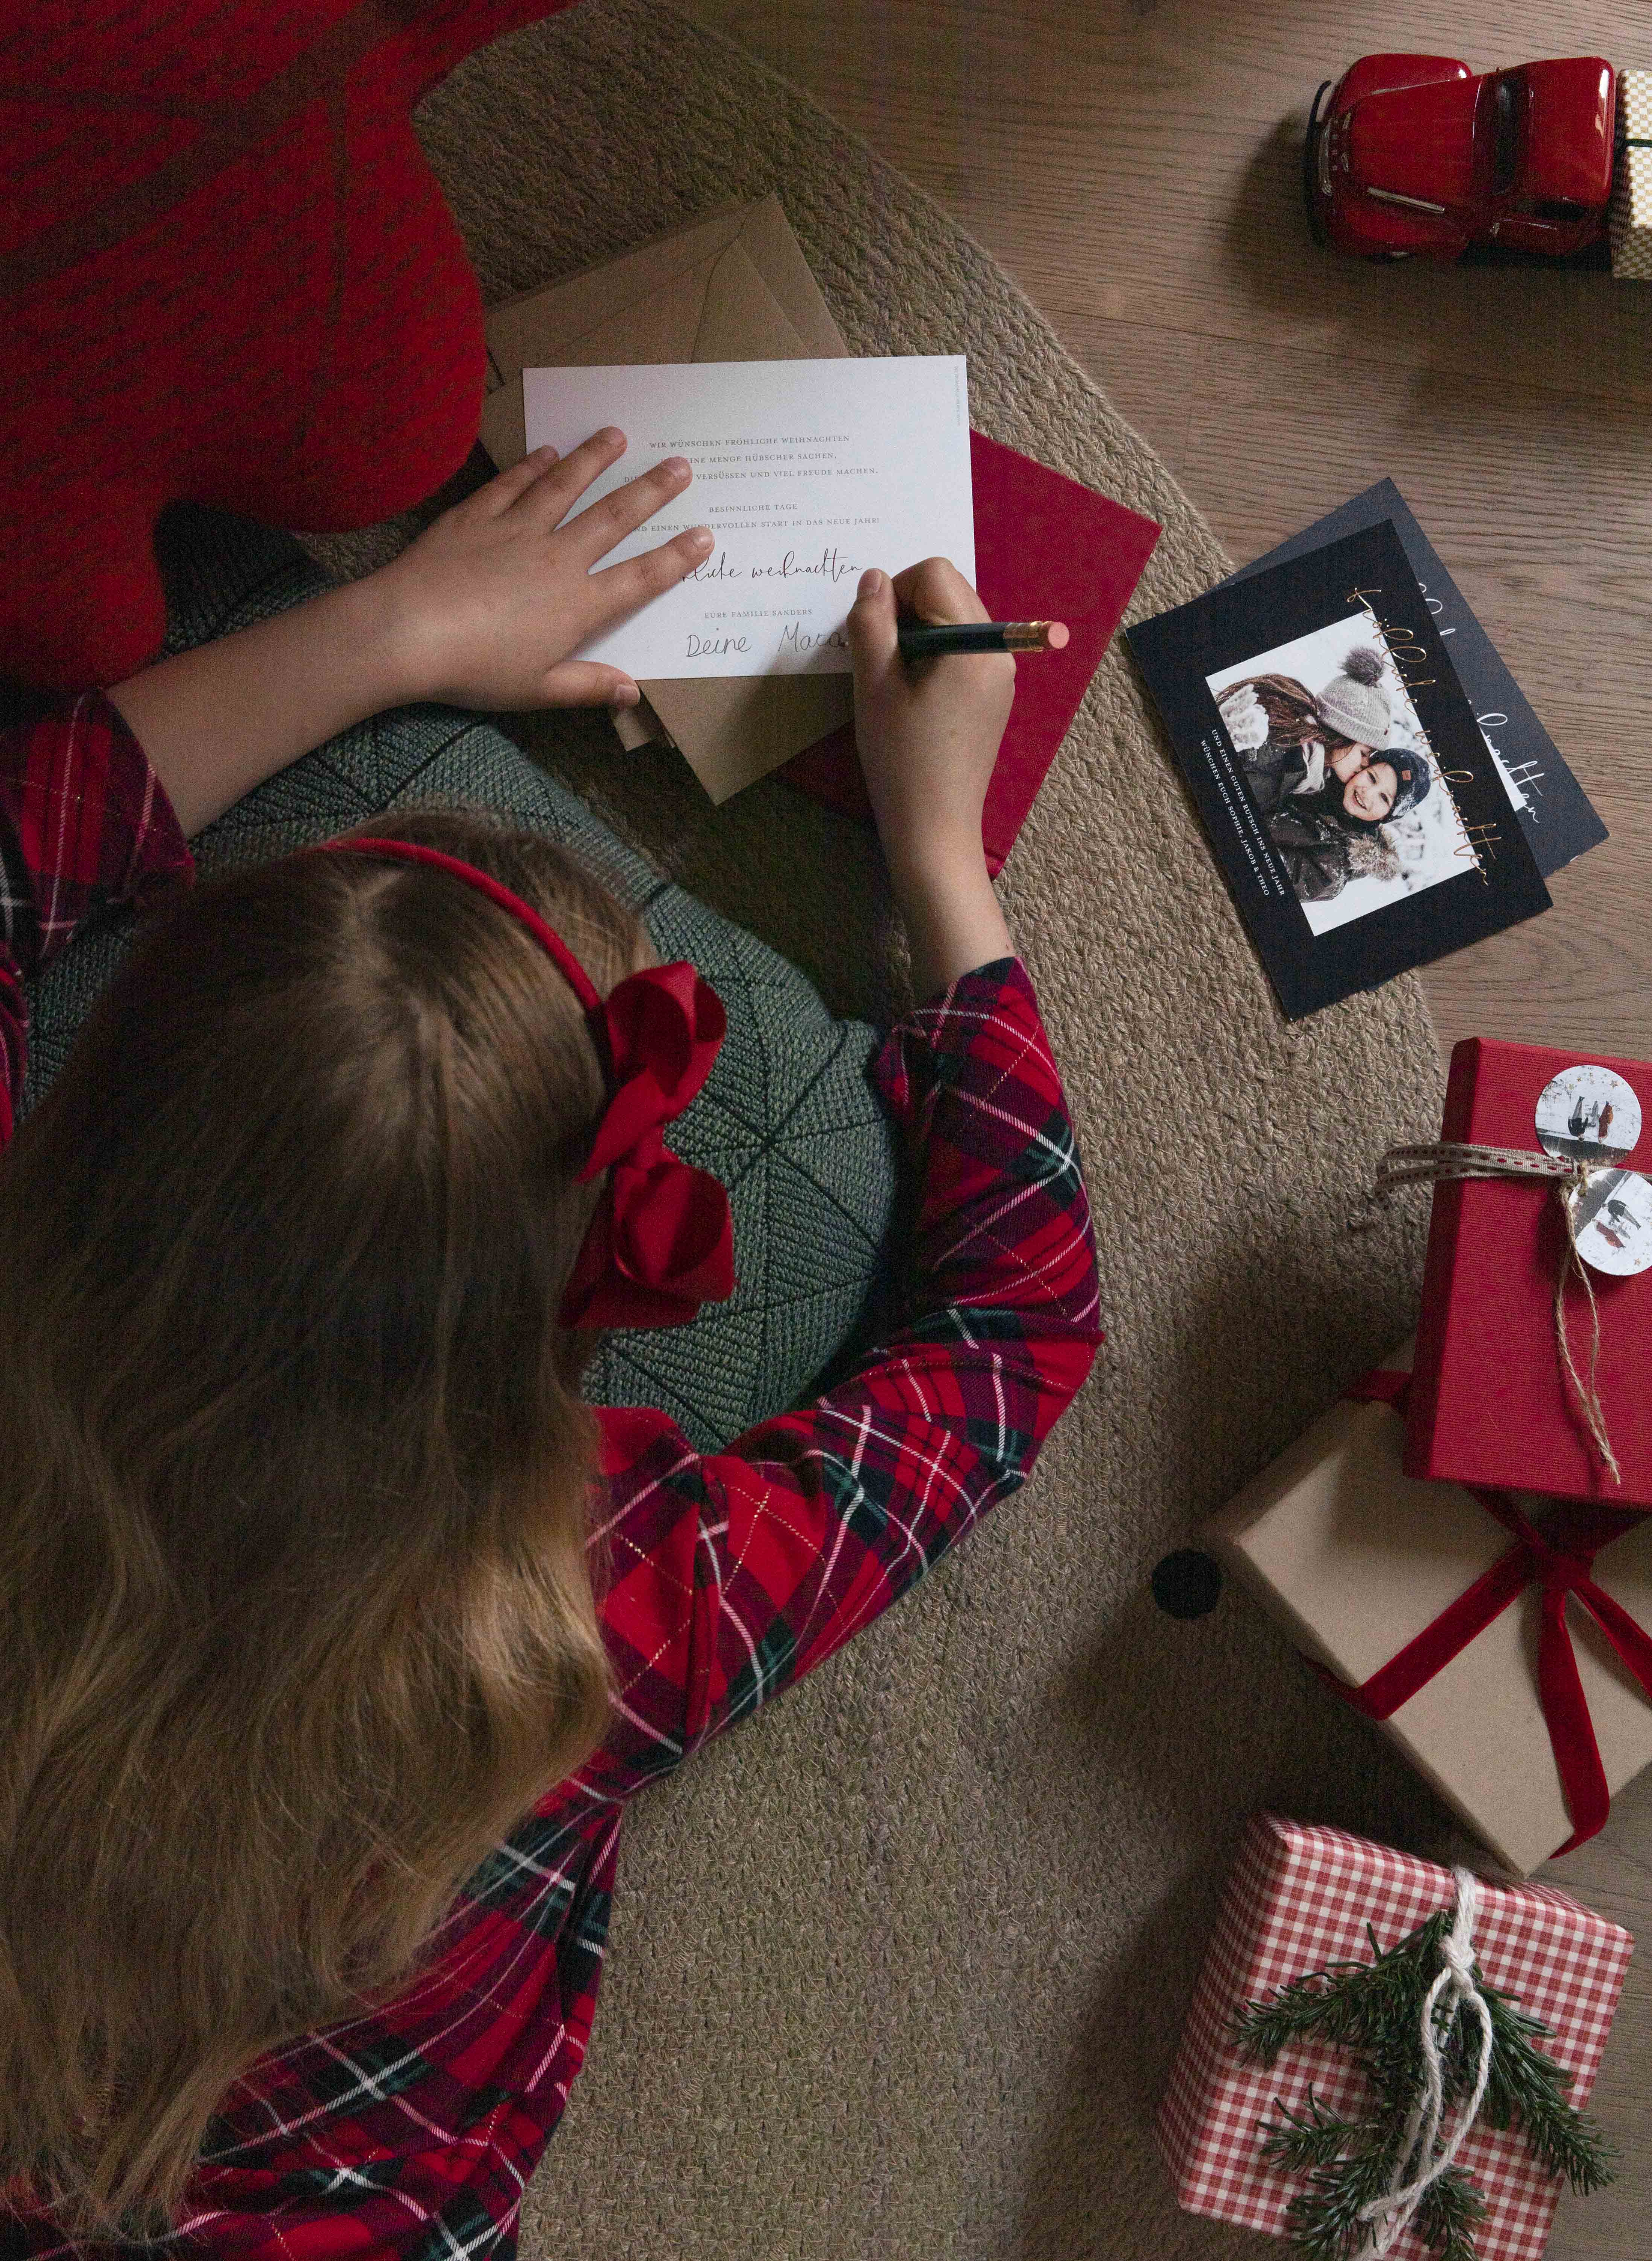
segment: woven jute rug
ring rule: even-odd
[[[532,2261],[711,2261],[711,2256],[1159,2259],[1278,2250],[1176,2213],[1150,2128],[1239,1827],[1261,1804],[1439,1854],[1453,1843],[1444,1815],[1369,1729],[1340,1710],[1242,1596],[1191,1624],[1161,1615],[1147,1590],[1150,1568],[1412,1323],[1426,1205],[1376,1209],[1365,1190],[1387,1145],[1434,1133],[1440,1091],[1433,1037],[1419,987],[1404,980],[1291,1027],[1281,1020],[1122,649],[1102,665],[1004,874],[1002,893],[1067,1080],[1096,1216],[1108,1346],[1030,1485],[907,1601],[816,1675],[638,1802],[624,1842],[607,1967],[587,2067],[522,2207],[521,2251]],[[419,115],[490,300],[592,264],[722,202],[777,191],[851,348],[868,354],[966,352],[974,420],[990,434],[1160,520],[1166,529],[1133,609],[1153,614],[1207,589],[1227,562],[1190,503],[992,260],[914,188],[764,67],[699,25],[636,0],[597,0],[472,58]],[[875,1006],[888,981],[880,870],[871,837],[770,780],[714,812],[672,755],[619,756],[605,729],[533,725],[523,736],[685,879],[796,956],[838,1005]]]

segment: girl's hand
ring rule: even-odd
[[[1010,654],[951,656],[907,664],[899,656],[896,607],[931,624],[988,619],[976,592],[948,560],[931,557],[893,578],[873,570],[864,575],[847,624],[855,675],[855,730],[861,764],[896,897],[908,929],[916,994],[925,998],[974,966],[1012,952],[987,871],[981,834],[982,808],[1015,693],[1016,662]]]
[[[154,664],[108,693],[137,736],[189,836],[279,768],[370,715],[423,700],[495,710],[585,703],[635,704],[639,692],[618,668],[568,660],[567,653],[681,579],[711,549],[710,533],[693,528],[637,558],[592,575],[588,568],[688,484],[686,463],[661,463],[563,526],[571,504],[625,449],[624,434],[607,429],[562,460],[540,450],[449,511],[388,566],[269,619]]]
[[[980,815],[1015,692],[1016,662],[1010,655],[950,656],[907,664],[899,656],[896,609],[927,623],[983,621],[988,617],[977,594],[949,560],[931,557],[891,578],[875,571],[864,575],[847,626],[855,672],[855,729],[863,772],[890,867],[949,861],[970,868],[982,861]]]
[[[659,463],[564,524],[577,499],[625,451],[625,435],[609,427],[561,459],[552,449],[536,450],[447,513],[373,578],[385,604],[410,698],[489,710],[515,710],[549,706],[636,704],[638,688],[621,669],[566,657],[570,652],[684,578],[713,547],[709,530],[693,528],[641,556],[593,574],[595,562],[683,492],[693,474],[680,456]]]

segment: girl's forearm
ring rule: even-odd
[[[269,620],[161,662],[108,690],[108,695],[141,744],[188,837],[193,836],[263,779],[348,727],[419,695],[406,650],[379,575],[327,592]]]
[[[907,932],[914,997],[922,1003],[978,966],[1016,955],[979,845],[966,845],[957,851],[909,858],[898,853],[890,859],[892,889]]]

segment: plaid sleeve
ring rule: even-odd
[[[1086,1376],[1099,1341],[1095,1245],[1072,1126],[1030,983],[1016,960],[974,972],[892,1034],[879,1061],[879,1081],[914,1151],[919,1192],[903,1317],[886,1339],[810,1408],[763,1423],[717,1456],[699,1457],[663,1413],[604,1416],[615,1510],[604,1533],[611,1576],[603,1607],[616,1680],[616,1725],[587,1777],[590,1786],[621,1797],[800,1676],[873,1619],[1029,1473],[1045,1438]]]
[[[99,693],[90,692],[66,707],[0,737],[0,1142],[9,1136],[23,1080],[26,1045],[26,1014],[22,983],[43,972],[87,913],[99,903],[139,901],[152,888],[190,875],[193,863],[174,812],[140,744],[116,708]]]

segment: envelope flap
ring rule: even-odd
[[[706,281],[690,360],[700,361],[803,359],[811,357],[807,345],[739,241],[718,256]]]
[[[845,357],[849,352],[779,203],[772,194],[752,204],[721,209],[614,260],[501,304],[489,312],[485,334],[496,384],[507,382],[529,365],[590,365],[639,360]],[[755,337],[773,334],[778,348],[771,353],[751,338],[740,337],[732,351],[709,352],[693,344],[702,310],[694,298],[692,322],[679,341],[669,331],[665,319],[636,330],[647,352],[627,349],[628,323],[638,323],[650,302],[669,292],[677,319],[687,321],[690,299],[711,283],[725,254],[737,245],[741,255],[719,284],[730,318],[738,306],[739,284],[754,292]]]
[[[847,357],[850,350],[830,312],[776,196],[770,194],[748,208],[738,243],[779,304],[801,341],[798,357],[818,358]]]
[[[852,712],[852,678],[848,676],[801,676],[649,680],[645,693],[660,720],[713,801],[719,803],[773,770],[813,739],[847,722]]]
[[[557,348],[556,365],[581,366],[686,362],[714,357],[699,349],[708,291],[716,271],[729,256],[739,257],[737,247],[714,262],[699,265],[649,296],[620,311],[575,341],[565,341]],[[779,308],[759,282],[756,287],[778,317]]]
[[[579,274],[506,301],[488,312],[485,327],[488,348],[501,378],[507,380],[527,366],[566,358],[563,348],[698,269],[703,284],[719,255],[743,234],[751,207],[734,205],[689,223],[686,226]],[[583,355],[584,365],[600,365],[605,355]],[[679,355],[667,357],[689,358],[686,344]]]
[[[524,406],[521,378],[519,375],[485,395],[482,408],[478,436],[483,447],[498,470],[505,470],[521,460],[526,450]]]

